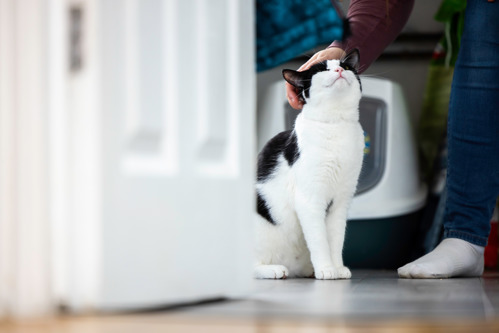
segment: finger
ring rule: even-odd
[[[286,88],[287,98],[289,103],[293,108],[298,110],[302,108],[303,106],[303,104],[299,98],[298,99],[296,88],[291,85],[292,84],[286,83]]]
[[[301,101],[297,99],[294,99],[296,100],[292,100],[294,101],[289,103],[292,108],[296,110],[301,110],[303,107],[304,103]]]
[[[306,70],[312,66],[317,60],[318,57],[320,56],[319,53],[315,53],[306,63],[301,66],[302,71],[303,70]]]
[[[318,55],[320,54],[316,53],[304,64],[297,70],[300,71],[301,71],[309,69],[315,62],[316,64],[317,58],[320,56]]]
[[[317,53],[302,66],[304,68],[301,70],[306,70],[318,63],[325,61],[329,59],[327,55],[322,51]]]
[[[313,66],[315,64],[325,61],[333,59],[340,59],[345,56],[345,52],[341,49],[337,48],[330,48],[318,52],[312,56],[309,60],[298,69],[300,71],[306,70]]]
[[[290,84],[286,82],[285,84],[286,88],[286,92],[287,98],[289,102],[291,105],[295,104],[295,103],[298,98],[294,87]]]

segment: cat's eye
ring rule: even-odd
[[[344,68],[346,70],[350,70],[350,67],[347,65],[345,65]]]

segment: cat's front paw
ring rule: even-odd
[[[352,275],[350,269],[344,266],[342,266],[336,268],[337,274],[337,278],[340,279],[350,279]]]
[[[337,270],[334,267],[330,266],[326,266],[319,269],[316,269],[314,275],[315,273],[315,278],[321,280],[327,280],[336,279],[338,278],[337,274]]]
[[[255,267],[254,275],[256,279],[286,279],[289,275],[288,269],[285,266],[281,265],[259,265]]]

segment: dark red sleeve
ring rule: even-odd
[[[329,47],[339,47],[347,52],[354,48],[358,48],[360,53],[360,72],[366,70],[379,56],[383,51],[398,35],[406,23],[413,8],[414,0],[352,0],[350,4],[347,16],[349,20],[351,32],[351,36],[342,42],[333,42]]]

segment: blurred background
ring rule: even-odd
[[[281,72],[283,68],[297,68],[316,52],[328,46],[333,35],[323,35],[306,48],[264,68],[256,67],[262,44],[257,44],[257,27],[270,23],[262,20],[262,1],[219,0],[1,0],[0,5],[0,319],[42,316],[67,311],[84,314],[92,311],[129,310],[247,295],[251,289],[252,265],[252,225],[255,203],[253,186],[257,151],[272,135],[291,126],[296,113],[287,106]],[[352,231],[346,245],[346,261],[351,267],[393,269],[400,263],[431,248],[439,239],[438,209],[443,180],[438,176],[445,168],[437,163],[446,152],[442,148],[447,90],[435,98],[428,96],[436,63],[445,47],[438,47],[451,23],[433,19],[441,3],[429,0],[418,0],[402,34],[366,72],[361,113],[367,134],[366,155],[369,164],[350,215]],[[341,15],[329,16],[334,33],[342,34]],[[448,82],[452,75],[452,65],[442,66]],[[398,255],[385,261],[389,250],[398,249]],[[420,134],[428,132],[429,144],[425,146]],[[421,123],[425,111],[434,122]],[[338,3],[347,12],[349,0]],[[368,244],[364,238],[379,230]],[[287,9],[275,7],[277,17]],[[357,253],[359,241],[366,245]]]

